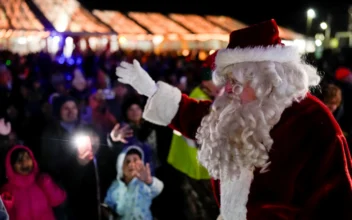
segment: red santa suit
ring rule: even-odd
[[[306,92],[304,99],[295,101],[283,111],[279,120],[270,132],[273,142],[269,155],[270,164],[267,172],[263,173],[258,168],[253,171],[253,180],[240,180],[233,185],[233,189],[226,188],[225,192],[220,192],[220,184],[219,180],[213,180],[214,196],[220,205],[223,195],[239,199],[233,202],[232,210],[233,216],[241,216],[237,213],[243,213],[241,217],[222,217],[226,220],[289,220],[293,219],[306,220],[318,220],[327,219],[352,220],[352,163],[350,153],[344,135],[330,111],[315,97]],[[220,50],[216,56],[215,63],[216,68],[242,62],[260,62],[268,60],[279,63],[300,61],[300,57],[296,50],[282,45],[279,37],[278,28],[274,20],[268,22],[231,33],[228,49]],[[160,125],[167,125],[188,137],[194,139],[204,117],[210,113],[212,101],[198,101],[190,98],[177,89],[159,81],[158,89],[154,95],[148,99],[143,116],[147,120]],[[241,207],[241,203],[245,203],[245,208]],[[291,74],[288,70],[285,74]],[[245,192],[248,188],[249,192]]]

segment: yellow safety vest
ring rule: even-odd
[[[204,179],[210,179],[210,177],[207,170],[201,165],[197,159],[197,152],[198,150],[196,146],[196,142],[190,139],[183,136],[178,132],[174,131],[169,154],[168,157],[168,163],[178,170],[184,173],[190,177],[197,180]],[[200,89],[200,87],[196,87],[191,93],[189,97],[199,100],[211,100],[209,96]]]

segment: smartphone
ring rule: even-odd
[[[101,203],[100,206],[110,214],[108,215],[112,215],[115,219],[116,218],[120,216],[111,208],[106,204],[105,203]]]

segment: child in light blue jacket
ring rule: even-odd
[[[130,146],[121,152],[117,160],[117,179],[113,182],[108,191],[105,199],[105,203],[120,216],[122,220],[152,220],[153,218],[150,209],[151,204],[153,199],[160,194],[163,188],[163,183],[158,179],[151,176],[150,168],[149,164],[144,165],[144,154],[141,148],[137,146]]]

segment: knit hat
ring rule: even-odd
[[[60,114],[62,106],[67,102],[70,101],[76,102],[76,101],[73,97],[69,96],[56,96],[58,97],[54,97],[52,101],[53,101],[53,113],[55,118],[59,119],[61,118]]]
[[[122,115],[124,120],[127,120],[127,111],[131,106],[135,104],[139,106],[142,110],[143,109],[143,105],[141,100],[140,97],[136,96],[131,96],[127,98],[126,98],[123,104],[121,109],[122,111]]]

